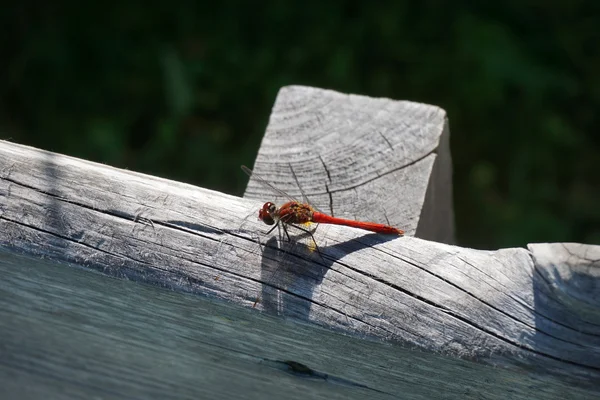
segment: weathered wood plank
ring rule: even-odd
[[[201,297],[115,279],[63,264],[11,254],[0,250],[0,331],[1,335],[0,394],[1,398],[136,398],[185,399],[210,398],[219,399],[242,398],[253,399],[276,398],[302,399],[311,398],[335,399],[358,398],[391,399],[397,397],[419,399],[456,398],[533,398],[589,398],[590,392],[580,387],[562,387],[544,375],[524,377],[521,372],[379,343],[333,332],[329,330],[272,317]],[[308,373],[294,372],[285,361],[302,363],[313,370]]]
[[[454,243],[454,227],[451,184],[452,168],[449,146],[449,129],[445,112],[438,107],[410,102],[343,94],[328,90],[297,86],[281,88],[268,124],[253,170],[295,198],[301,199],[303,190],[312,204],[322,211],[341,217],[368,220],[391,224],[405,230],[408,235],[446,243]],[[256,181],[251,180],[243,197],[265,201],[286,200],[274,193],[266,193]]]
[[[175,301],[174,310],[163,310],[134,329],[136,335],[149,334],[151,323],[163,323],[170,311],[195,321],[203,316],[199,302],[211,303],[204,296],[248,307],[245,313],[263,318],[251,308],[260,295],[256,309],[290,318],[289,341],[280,345],[278,356],[261,357],[271,360],[294,360],[345,382],[357,382],[376,393],[396,395],[407,390],[407,381],[439,388],[431,379],[443,379],[445,397],[459,397],[467,391],[486,390],[486,398],[505,398],[513,387],[512,398],[530,398],[543,392],[545,398],[563,398],[567,392],[588,399],[600,393],[600,340],[598,316],[598,298],[590,297],[586,314],[578,314],[557,292],[526,249],[506,249],[492,252],[467,249],[410,237],[389,238],[346,227],[320,226],[316,234],[324,260],[302,248],[262,237],[267,246],[258,247],[256,233],[267,229],[254,217],[262,202],[241,199],[203,189],[4,142],[0,142],[0,247],[51,260],[65,261],[113,276],[194,294]],[[31,291],[65,311],[65,294],[94,298],[86,303],[90,313],[87,320],[65,318],[55,338],[38,346],[68,345],[59,338],[84,328],[101,314],[106,319],[110,309],[94,293],[85,294],[85,281],[97,276],[70,269],[62,270],[63,295],[53,293],[39,267],[33,266],[9,280],[2,280],[3,323],[1,336],[14,338],[3,357],[3,379],[21,374],[30,358],[19,359],[18,330],[40,331],[46,320],[31,310],[31,300],[16,301],[11,289],[18,281],[27,286],[30,275]],[[267,327],[237,327],[241,333],[258,329],[246,341],[249,354],[261,354],[257,347],[272,346],[278,321]],[[177,295],[154,288],[130,300],[137,306],[153,309],[161,296]],[[406,362],[404,351],[413,348],[423,351],[423,358],[436,357],[424,370]],[[79,342],[105,349],[111,329],[107,328],[96,336],[82,335]],[[335,339],[322,339],[330,330],[358,339],[345,349],[330,345]],[[104,364],[125,362],[145,345],[169,346],[157,339],[141,344],[125,358],[104,358]],[[58,384],[36,369],[37,382],[50,390]],[[430,391],[422,392],[413,387],[413,398],[435,398]],[[490,365],[501,381],[478,382],[490,377]],[[123,323],[146,310],[130,309]],[[415,377],[410,371],[416,367],[421,374],[430,368],[429,376]],[[230,331],[218,333],[227,349]],[[92,356],[77,345],[75,352],[84,359]],[[44,365],[61,370],[48,355]],[[325,352],[328,361],[318,362],[317,352]],[[120,385],[116,397],[132,392]],[[237,374],[253,368],[241,362]],[[377,358],[387,351],[398,359]],[[148,355],[139,355],[141,364],[149,362]],[[180,308],[189,300],[195,308]],[[271,278],[274,268],[279,268],[276,280]],[[129,283],[125,292],[140,287]],[[84,274],[70,282],[70,274]],[[594,265],[595,259],[580,257]],[[492,387],[505,388],[493,394]],[[474,376],[462,376],[468,369]],[[98,295],[109,289],[96,289]],[[40,338],[28,336],[33,343]]]

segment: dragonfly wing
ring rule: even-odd
[[[304,203],[309,204],[315,211],[322,212],[322,211],[311,202],[306,194],[302,188],[294,170],[291,164],[292,163],[288,163],[290,170],[295,181],[297,186],[302,194]]]
[[[242,164],[241,169],[252,179],[254,179],[271,190],[275,193],[291,201],[298,201],[292,197],[285,192],[277,188],[271,184],[265,179]]]
[[[282,190],[277,188],[270,183],[264,178],[244,165],[242,165],[241,168],[250,178],[254,178],[261,184],[265,186],[271,190],[276,194],[291,201],[299,202],[299,201]],[[303,203],[307,203],[317,211],[322,212],[319,208],[315,207],[309,200],[307,196],[302,188],[292,167],[291,164],[288,164],[293,177],[303,197]]]

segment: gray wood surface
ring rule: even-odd
[[[315,398],[328,399],[368,398],[379,399],[408,398],[415,399],[462,398],[589,398],[594,394],[584,388],[561,386],[543,374],[523,376],[521,372],[376,342],[337,333],[311,325],[273,318],[267,314],[248,311],[242,308],[148,285],[114,279],[64,264],[12,254],[0,250],[0,334],[0,397],[4,399],[40,398],[45,399],[86,398],[119,399],[209,399],[259,399],[274,398],[297,399]],[[293,362],[300,363],[310,369],[292,368]]]
[[[259,234],[268,228],[255,218],[262,201],[242,199],[204,189],[0,141],[0,246],[3,250],[0,285],[0,370],[1,390],[12,397],[58,397],[62,394],[124,398],[211,396],[225,398],[237,393],[251,399],[277,395],[330,398],[398,397],[413,398],[596,398],[600,393],[600,335],[597,266],[598,246],[554,244],[493,251],[479,251],[408,237],[391,238],[338,226],[320,226],[315,235],[324,259],[305,248]],[[314,373],[284,372],[290,360],[306,366]],[[26,253],[27,260],[12,254]]]
[[[322,211],[336,216],[391,224],[405,230],[407,235],[452,244],[454,240],[454,222],[452,200],[452,167],[449,146],[449,129],[445,112],[438,107],[412,102],[343,94],[329,90],[298,86],[281,88],[272,111],[269,123],[254,165],[254,171],[296,199],[302,200],[302,189],[311,203]],[[243,197],[265,201],[265,192],[259,183],[252,179]],[[280,202],[286,199],[272,194],[269,196]]]

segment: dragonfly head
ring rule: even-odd
[[[272,202],[268,202],[263,205],[263,206],[259,211],[259,216],[258,214],[259,219],[263,221],[265,224],[269,225],[273,225],[275,222],[275,216],[277,209],[276,205]]]

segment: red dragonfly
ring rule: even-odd
[[[301,203],[297,201],[289,201],[278,208],[273,202],[266,202],[259,211],[258,218],[268,225],[275,225],[267,234],[273,231],[280,223],[289,239],[289,235],[287,232],[286,224],[292,224],[297,228],[306,232],[312,235],[311,232],[298,226],[307,223],[319,223],[341,225],[357,228],[377,233],[393,235],[403,235],[404,231],[388,225],[370,222],[365,222],[334,217],[317,211],[307,203]],[[248,168],[242,165],[241,168],[247,174],[273,190],[289,198],[289,196],[274,187],[264,179],[254,173]]]

